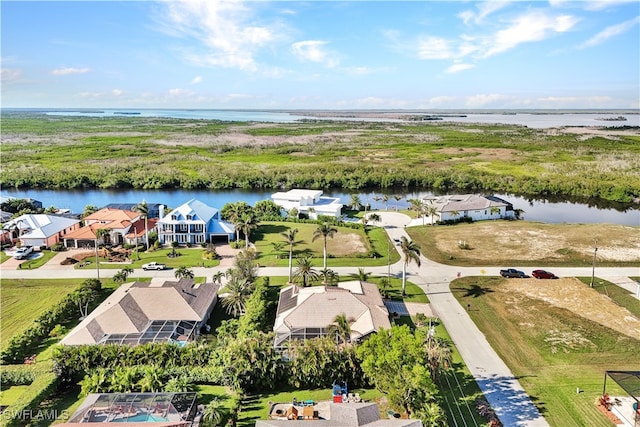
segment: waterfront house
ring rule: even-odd
[[[165,215],[162,208],[160,210],[160,218],[157,224],[158,237],[161,244],[170,244],[173,242],[183,245],[188,244],[200,244],[204,242],[212,242],[219,239],[223,240],[227,242],[233,239],[235,234],[234,225],[222,220],[218,209],[209,206],[195,199],[192,199]]]
[[[275,347],[282,350],[289,340],[314,338],[327,335],[327,330],[338,315],[344,314],[347,319],[352,319],[350,337],[351,341],[359,341],[382,328],[387,329],[391,327],[388,311],[384,304],[380,293],[376,284],[357,281],[340,282],[337,286],[324,286],[302,287],[294,285],[283,288],[280,292],[275,324],[273,329],[276,334]]]
[[[316,219],[321,215],[340,218],[343,205],[338,198],[324,197],[322,190],[294,189],[285,192],[278,192],[271,195],[273,202],[287,212],[296,209],[300,214],[304,214],[312,219]]]
[[[454,195],[434,196],[424,197],[423,202],[428,206],[430,205],[436,207],[436,212],[434,216],[434,222],[438,221],[459,220],[463,218],[469,218],[473,221],[503,219],[516,217],[512,204],[498,197],[472,194]]]
[[[105,207],[84,218],[85,226],[65,236],[64,242],[66,247],[83,248],[93,247],[98,239],[98,230],[103,229],[108,230],[108,234],[101,237],[101,243],[117,245],[127,243],[143,242],[145,238],[145,234],[154,230],[156,225],[157,219],[153,218],[149,218],[145,227],[145,222],[140,213],[129,210]]]
[[[194,284],[193,279],[181,279],[175,282],[163,279],[155,279],[150,282],[134,282],[121,285],[101,304],[93,311],[60,342],[64,345],[102,344],[118,344],[135,345],[152,342],[171,342],[181,345],[194,340],[208,319],[217,301],[217,293],[219,285],[212,283]]]
[[[61,216],[45,214],[25,214],[6,222],[3,226],[3,231],[11,233],[24,246],[31,246],[38,247],[42,246],[49,247],[64,239],[69,234],[80,228],[80,221],[76,219]]]

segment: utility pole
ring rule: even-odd
[[[592,265],[592,276],[590,284],[590,287],[593,287],[594,283],[595,273],[595,268],[597,249],[597,239],[595,239],[594,246],[594,253]]]
[[[97,279],[100,280],[99,258],[98,255],[98,239],[96,239],[95,242],[95,255],[96,263]]]

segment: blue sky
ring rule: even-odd
[[[155,2],[147,1],[42,1],[1,1],[2,107],[71,108],[387,109],[578,108],[640,108],[640,2],[636,0],[580,1],[344,1],[234,1],[200,0]]]

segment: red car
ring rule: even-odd
[[[558,277],[552,273],[544,270],[535,270],[532,272],[532,276],[538,279],[557,279]]]

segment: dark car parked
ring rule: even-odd
[[[532,272],[532,276],[538,279],[557,279],[558,277],[554,274],[550,272],[543,270],[535,270]]]

